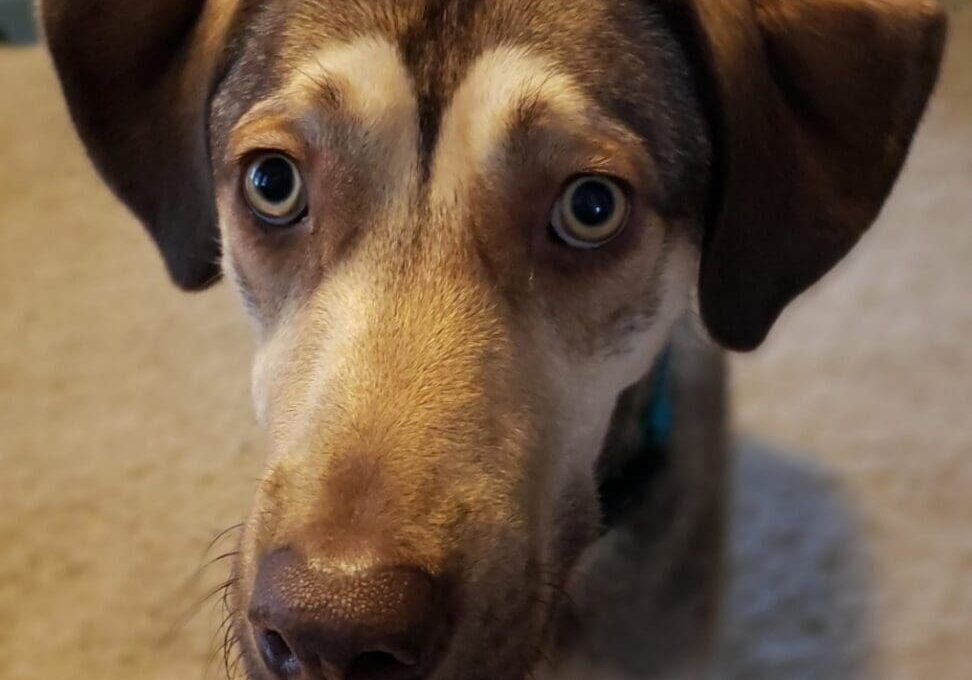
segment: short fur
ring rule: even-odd
[[[45,0],[40,13],[72,114],[98,168],[154,236],[178,285],[195,290],[228,273],[254,319],[260,343],[253,378],[257,414],[269,433],[268,461],[236,564],[237,637],[251,678],[267,678],[246,613],[261,558],[282,548],[297,549],[309,565],[411,564],[448,582],[454,624],[428,677],[438,680],[700,678],[707,672],[718,637],[726,494],[725,406],[722,359],[689,319],[694,293],[711,336],[732,349],[759,345],[786,304],[836,264],[873,221],[897,175],[936,76],[944,38],[944,15],[932,0],[278,0]],[[597,495],[599,467],[638,445],[635,427],[652,363],[665,345],[673,345],[675,423],[670,460],[619,523],[603,533]],[[549,237],[550,209],[568,179],[584,172],[620,176],[631,188],[631,222],[620,237],[595,252],[572,250]],[[239,188],[246,161],[265,148],[287,152],[304,171],[311,203],[308,221],[286,233],[267,229],[247,210]]]

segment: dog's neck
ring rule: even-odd
[[[621,524],[650,492],[655,481],[668,464],[674,419],[672,389],[671,350],[667,349],[659,355],[652,370],[641,380],[623,393],[618,401],[598,464],[599,490],[603,531],[607,532]]]

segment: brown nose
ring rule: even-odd
[[[311,566],[294,551],[285,549],[270,553],[261,560],[249,610],[249,616],[263,661],[273,675],[282,680],[417,680],[427,675],[433,666],[446,617],[440,606],[441,598],[435,580],[422,570],[405,567],[355,569],[347,566]]]

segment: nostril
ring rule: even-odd
[[[383,651],[370,651],[360,654],[352,660],[347,669],[346,674],[346,680],[415,680],[418,676],[415,665],[407,662],[394,654]]]
[[[262,657],[269,670],[282,680],[292,680],[299,677],[301,673],[300,663],[293,651],[282,636],[277,631],[267,630],[260,637],[259,646]]]

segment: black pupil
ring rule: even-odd
[[[571,210],[576,220],[587,227],[598,227],[603,225],[612,218],[615,210],[615,197],[611,190],[603,181],[589,180],[579,185],[574,191],[571,201]]]
[[[290,197],[294,189],[296,179],[294,175],[294,171],[290,163],[281,157],[272,157],[262,161],[253,168],[250,179],[254,187],[264,199],[273,204],[283,203]]]

